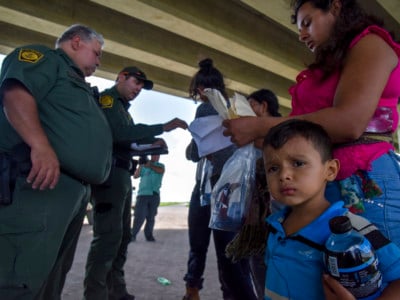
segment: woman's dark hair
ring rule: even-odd
[[[277,97],[271,90],[265,89],[260,89],[250,94],[247,98],[247,100],[252,99],[256,100],[258,103],[262,104],[263,102],[267,103],[267,107],[268,113],[272,116],[276,117],[280,117],[281,115],[279,112],[279,103]]]
[[[228,100],[228,96],[225,87],[224,79],[222,73],[218,69],[213,66],[213,62],[211,58],[207,58],[202,60],[198,64],[200,69],[193,77],[190,84],[189,90],[189,94],[191,98],[195,99],[198,94],[197,88],[201,87],[206,88],[211,88],[219,90],[222,95]]]
[[[353,39],[367,27],[371,25],[375,25],[383,27],[383,21],[372,15],[368,15],[358,3],[356,0],[339,0],[341,3],[340,15],[338,17],[331,34],[331,38],[323,45],[317,48],[315,61],[308,67],[312,69],[319,68],[323,70],[325,78],[337,69],[341,69],[350,44]],[[296,24],[298,11],[302,5],[308,2],[312,4],[315,8],[320,9],[325,12],[329,11],[334,0],[292,0],[291,7],[293,10],[293,14],[291,17],[292,24]]]

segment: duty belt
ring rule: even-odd
[[[132,169],[133,165],[131,161],[132,160],[126,160],[118,158],[115,158],[115,167],[124,169],[128,171],[130,171]]]

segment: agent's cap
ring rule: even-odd
[[[142,71],[138,68],[134,66],[130,66],[132,67],[125,67],[122,71],[121,69],[120,74],[125,74],[129,76],[133,76],[137,79],[141,81],[143,81],[144,85],[143,88],[147,90],[151,90],[153,87],[153,82],[150,80],[148,80],[144,72]]]

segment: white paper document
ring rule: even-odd
[[[235,92],[233,97],[228,100],[226,100],[218,90],[214,89],[207,88],[204,89],[204,93],[214,108],[219,114],[223,119],[229,119],[233,117],[248,116],[255,116],[255,114],[245,96],[244,96],[239,93]]]
[[[139,151],[147,150],[152,149],[156,149],[161,148],[161,145],[144,144],[131,143],[131,149]]]
[[[195,119],[189,126],[189,130],[198,148],[199,156],[203,157],[209,154],[225,148],[232,145],[230,138],[223,135],[224,128],[222,125],[223,120],[221,116],[217,115],[213,115],[211,116],[203,117]]]

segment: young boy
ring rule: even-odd
[[[332,217],[340,215],[351,215],[353,227],[362,228],[360,232],[366,236],[374,247],[379,261],[379,268],[383,276],[384,299],[399,299],[400,291],[400,249],[384,237],[375,226],[363,218],[350,214],[341,201],[331,205],[324,197],[325,187],[328,181],[333,181],[339,169],[339,164],[337,160],[332,158],[332,144],[327,134],[321,126],[307,121],[299,120],[288,120],[272,128],[265,138],[263,146],[263,154],[268,186],[272,197],[287,207],[268,217],[269,231],[266,249],[265,261],[267,268],[265,294],[265,299],[319,300],[324,299],[355,299],[348,291],[331,277],[324,275],[323,254],[323,247],[330,234],[328,222]]]

